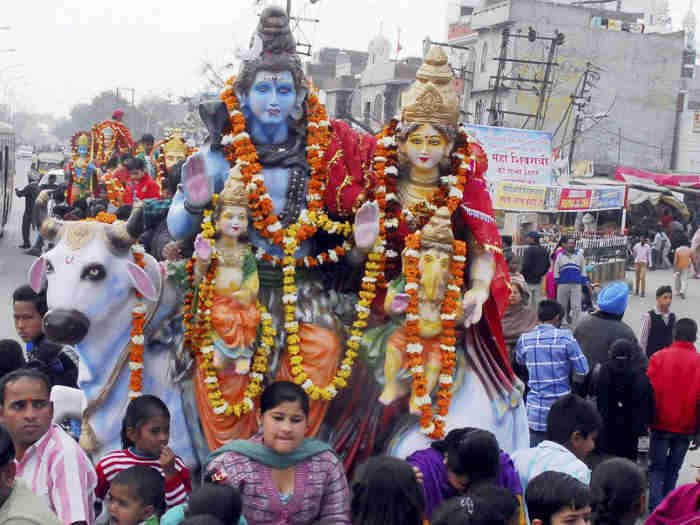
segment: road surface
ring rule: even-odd
[[[24,199],[13,195],[12,211],[8,223],[5,227],[4,234],[0,241],[0,295],[2,303],[0,310],[4,315],[0,315],[0,338],[17,338],[13,323],[11,297],[12,291],[21,284],[27,282],[27,272],[34,258],[24,254],[24,250],[17,248],[22,243],[21,230],[21,221],[24,208]],[[31,159],[17,159],[16,166],[15,188],[22,188],[26,185]],[[34,240],[37,231],[32,231],[30,239]]]

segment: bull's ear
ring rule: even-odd
[[[46,261],[44,256],[39,256],[31,266],[28,273],[29,281],[31,287],[35,293],[39,293],[44,284],[46,275]]]
[[[156,301],[158,297],[157,290],[148,274],[138,265],[130,261],[127,262],[127,267],[131,281],[135,288],[147,299],[151,301]]]

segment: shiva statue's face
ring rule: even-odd
[[[86,157],[88,153],[88,146],[84,145],[79,145],[77,149],[78,155],[78,156],[82,157]]]
[[[263,125],[273,125],[285,123],[294,108],[297,95],[293,77],[290,71],[276,72],[262,70],[257,72],[248,97],[248,105],[255,118]]]

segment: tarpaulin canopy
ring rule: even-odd
[[[617,167],[616,172],[616,180],[632,184],[648,184],[652,182],[660,186],[673,187],[686,187],[700,189],[700,175],[688,175],[664,173],[657,173],[645,171],[627,167]]]
[[[628,195],[628,202],[632,205],[639,205],[647,201],[649,201],[655,208],[659,203],[664,203],[674,208],[687,220],[690,215],[688,208],[685,204],[673,196],[656,192],[642,190],[630,188]]]

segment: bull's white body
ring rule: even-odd
[[[86,395],[89,402],[97,398],[115,367],[123,348],[130,343],[133,309],[140,302],[144,303],[153,316],[145,331],[146,346],[144,351],[143,386],[142,392],[159,396],[169,408],[171,417],[170,446],[190,466],[196,465],[195,455],[183,413],[182,390],[173,380],[173,349],[161,345],[149,346],[149,338],[176,306],[177,296],[173,287],[168,286],[160,265],[149,255],[144,255],[145,271],[140,282],[127,267],[133,259],[131,252],[117,256],[108,249],[106,237],[98,231],[90,241],[73,250],[66,242],[64,233],[56,246],[42,257],[45,269],[48,260],[54,270],[46,273],[48,309],[76,309],[90,320],[89,333],[75,346],[80,358],[79,385]],[[100,445],[93,459],[98,459],[108,452],[122,448],[120,437],[122,421],[129,399],[130,366],[126,363],[104,402],[89,420]],[[96,263],[103,264],[108,275],[101,281],[92,281],[82,276],[85,266]],[[135,286],[143,286],[149,279],[157,292],[158,301],[151,301],[137,297]],[[37,273],[35,267],[42,264],[40,258],[30,272]]]

